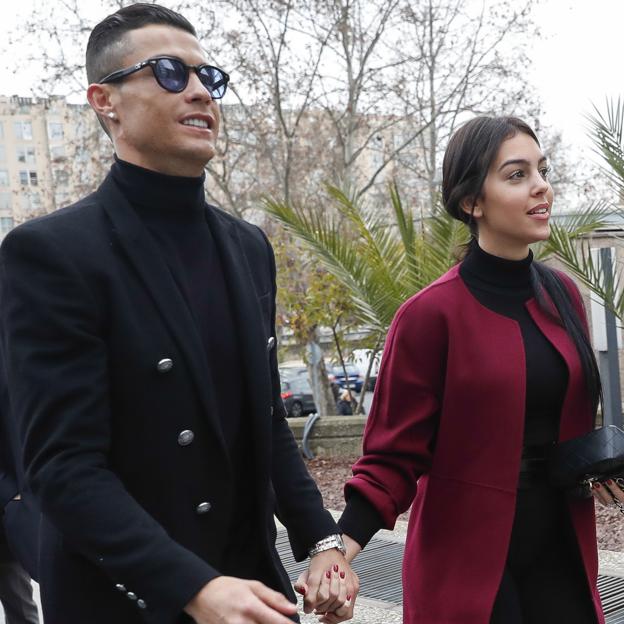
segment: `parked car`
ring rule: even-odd
[[[295,375],[288,378],[282,378],[281,387],[281,394],[287,413],[288,417],[300,417],[316,411],[316,407],[314,401],[311,387],[305,375]]]
[[[279,373],[281,379],[288,380],[302,375],[307,377],[308,371],[307,366],[303,364],[284,363],[279,366]]]
[[[354,390],[359,393],[362,389],[363,384],[363,380],[356,366],[352,364],[346,364],[345,366],[347,377],[345,380],[345,372],[340,364],[333,365],[328,373],[330,381],[337,384],[342,388],[347,388]]]
[[[351,362],[357,369],[360,374],[362,379],[365,379],[369,364],[372,351],[371,349],[355,349],[351,355]],[[366,389],[368,391],[374,391],[381,360],[382,352],[378,351],[373,359],[373,363],[370,372]]]

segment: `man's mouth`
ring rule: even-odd
[[[181,123],[184,125],[201,128],[205,129],[209,129],[210,125],[207,120],[195,118],[184,119]]]

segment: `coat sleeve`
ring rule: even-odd
[[[273,412],[273,448],[271,478],[276,497],[278,517],[287,529],[292,550],[297,562],[305,559],[311,546],[328,535],[340,533],[340,529],[328,511],[324,509],[322,497],[316,484],[309,474],[286,418],[286,412],[282,400],[276,347],[271,352],[270,358]],[[271,322],[275,337],[275,320],[276,272],[273,251],[267,239],[273,293]]]
[[[393,528],[397,516],[407,510],[415,497],[418,479],[430,468],[439,412],[442,403],[448,338],[445,319],[435,305],[435,290],[428,289],[410,300],[400,308],[389,330],[371,408],[364,435],[362,456],[353,467],[353,476],[345,486],[347,509],[340,523],[345,533],[350,534],[348,525],[358,521],[349,511],[350,497],[367,524],[382,523],[377,528]],[[361,507],[367,503],[372,508],[364,515]]]
[[[133,498],[106,462],[111,445],[111,409],[109,397],[107,348],[105,340],[104,312],[98,304],[92,288],[80,271],[79,261],[70,258],[62,244],[39,222],[18,227],[6,237],[0,251],[0,337],[5,358],[12,416],[15,420],[26,481],[47,518],[62,534],[65,547],[85,558],[109,576],[112,587],[118,583],[141,599],[136,601],[137,611],[148,623],[164,624],[174,621],[194,594],[218,573],[208,564],[170,538],[166,532]]]

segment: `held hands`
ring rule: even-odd
[[[257,581],[250,581],[232,577],[222,576],[209,581],[200,591],[186,606],[185,610],[194,620],[198,624],[292,624],[292,620],[285,617],[294,615],[297,610],[296,605],[288,601],[286,597]]]
[[[356,597],[359,590],[359,580],[347,561],[350,554],[352,559],[357,553],[354,547],[350,553],[349,544],[345,538],[345,544],[347,548],[347,559],[336,549],[331,549],[320,553],[312,557],[308,569],[301,574],[295,585],[295,590],[304,595],[304,613],[314,613],[321,616],[318,620],[324,624],[336,624],[352,618]],[[361,548],[357,544],[357,552]]]
[[[615,505],[624,513],[624,480],[620,479],[609,479],[602,483],[597,481],[593,482],[591,487],[592,495],[604,506]]]

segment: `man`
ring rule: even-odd
[[[17,423],[26,478],[43,512],[40,577],[45,624],[170,624],[174,622],[284,624],[297,619],[293,591],[275,550],[274,511],[286,525],[296,559],[312,555],[307,582],[306,611],[316,607],[332,623],[351,617],[357,581],[342,554],[338,531],[300,457],[287,423],[280,395],[274,328],[275,267],[270,245],[259,229],[204,204],[203,167],[215,154],[219,125],[218,99],[225,93],[228,75],[208,65],[193,28],[182,16],[157,5],[133,4],[118,11],[93,28],[87,48],[88,100],[113,141],[117,160],[98,191],[72,206],[15,228],[4,240],[0,253],[2,346],[6,357],[12,414]]]

